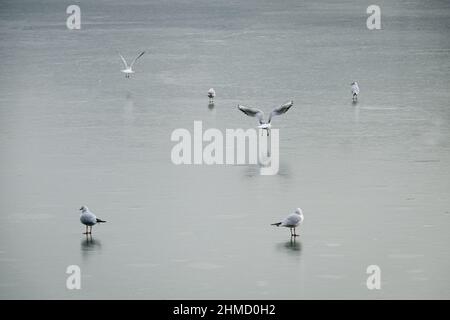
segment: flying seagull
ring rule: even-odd
[[[285,227],[290,228],[291,237],[294,236],[292,237],[300,236],[295,233],[296,226],[297,227],[303,222],[304,218],[302,210],[299,208],[297,208],[294,213],[293,213],[286,217],[283,221],[271,224],[278,227],[281,226]],[[294,233],[292,233],[292,230],[294,230]]]
[[[143,51],[134,59],[130,65],[128,65],[124,57],[119,53],[119,55],[125,67],[126,68],[120,71],[124,73],[126,78],[130,78],[131,74],[135,73],[132,69],[133,66],[136,61],[143,55],[144,55],[145,51]]]
[[[82,206],[79,210],[81,210],[82,214],[81,212],[80,220],[82,224],[86,225],[86,232],[82,234],[91,234],[92,232],[92,226],[98,223],[105,223],[106,221],[97,218],[86,206]]]
[[[360,91],[359,87],[357,82],[355,81],[356,82],[352,82],[351,84],[352,100],[355,101],[358,99],[358,95]]]
[[[214,89],[212,88],[211,87],[208,91],[209,102],[212,103],[216,94]]]
[[[270,114],[267,123],[264,119],[264,113],[260,110],[256,108],[248,107],[242,105],[238,105],[238,109],[247,115],[253,117],[257,117],[259,120],[259,124],[258,128],[262,129],[267,131],[268,136],[271,128],[271,120],[273,116],[280,115],[285,113],[293,106],[293,102],[292,100],[280,106],[274,108]]]

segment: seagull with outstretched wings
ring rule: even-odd
[[[125,73],[125,77],[128,78],[130,78],[131,74],[135,73],[132,68],[135,63],[141,56],[145,54],[145,51],[142,51],[131,63],[129,66],[128,64],[124,57],[119,53],[119,55],[125,67],[126,68],[120,71],[124,73]]]
[[[260,109],[251,107],[247,107],[242,105],[238,105],[238,109],[247,115],[251,117],[255,117],[258,118],[259,122],[258,128],[265,130],[266,129],[268,136],[271,128],[271,121],[273,116],[281,115],[287,112],[293,105],[293,101],[292,100],[288,102],[274,108],[270,114],[267,121],[264,120],[264,113]]]

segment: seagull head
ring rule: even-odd
[[[299,215],[303,215],[303,213],[301,209],[302,208],[296,208],[295,213]]]
[[[83,212],[83,213],[87,211],[89,209],[85,206],[82,206],[79,210]]]

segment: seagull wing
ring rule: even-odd
[[[263,124],[264,122],[263,120],[264,114],[262,111],[256,108],[248,107],[240,105],[238,105],[238,109],[240,110],[247,115],[251,117],[257,117],[259,120],[260,124]]]
[[[140,53],[132,62],[130,66],[130,68],[132,68],[134,64],[141,56],[145,54],[145,51],[144,51]]]
[[[81,215],[80,219],[83,224],[95,224],[97,219],[95,215],[90,212],[86,212]]]
[[[301,219],[299,215],[295,213],[291,214],[283,220],[282,225],[285,226],[297,226],[300,222]]]
[[[128,69],[128,66],[126,61],[124,57],[119,53],[119,55],[126,69]]]
[[[278,115],[280,115],[285,113],[293,106],[293,102],[292,100],[284,104],[273,109],[269,116],[268,123],[270,123],[273,116]]]
[[[96,216],[93,212],[88,209],[86,214],[87,214],[95,220],[96,220],[97,217]]]

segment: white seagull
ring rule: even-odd
[[[119,53],[119,57],[120,56],[125,67],[126,68],[120,71],[124,73],[125,73],[125,77],[128,78],[130,78],[130,75],[134,73],[135,73],[132,69],[133,66],[136,61],[143,55],[144,55],[145,51],[143,51],[134,59],[130,65],[128,65],[124,57]]]
[[[105,223],[106,221],[97,218],[86,206],[82,206],[79,210],[81,210],[82,214],[81,212],[80,220],[82,224],[86,225],[86,232],[82,234],[91,234],[92,232],[92,226],[98,223]]]
[[[248,107],[242,105],[238,105],[238,109],[240,110],[247,115],[253,117],[257,117],[259,120],[259,124],[258,128],[262,129],[267,131],[267,135],[269,135],[269,132],[271,128],[271,121],[272,117],[276,115],[280,115],[285,113],[293,106],[293,102],[292,100],[280,106],[274,108],[270,114],[267,122],[264,121],[264,113],[260,110],[256,108]]]
[[[360,92],[360,90],[357,82],[355,81],[356,82],[352,82],[351,84],[352,100],[355,101],[357,100],[359,92]]]
[[[216,94],[214,89],[212,88],[211,87],[208,91],[209,102],[212,103],[214,98]]]
[[[271,224],[278,227],[281,226],[290,228],[291,236],[295,237],[300,236],[295,233],[296,226],[297,227],[303,222],[304,218],[302,210],[299,208],[297,208],[294,213],[293,213],[286,217],[283,221]],[[292,233],[292,230],[294,230],[294,233]]]

